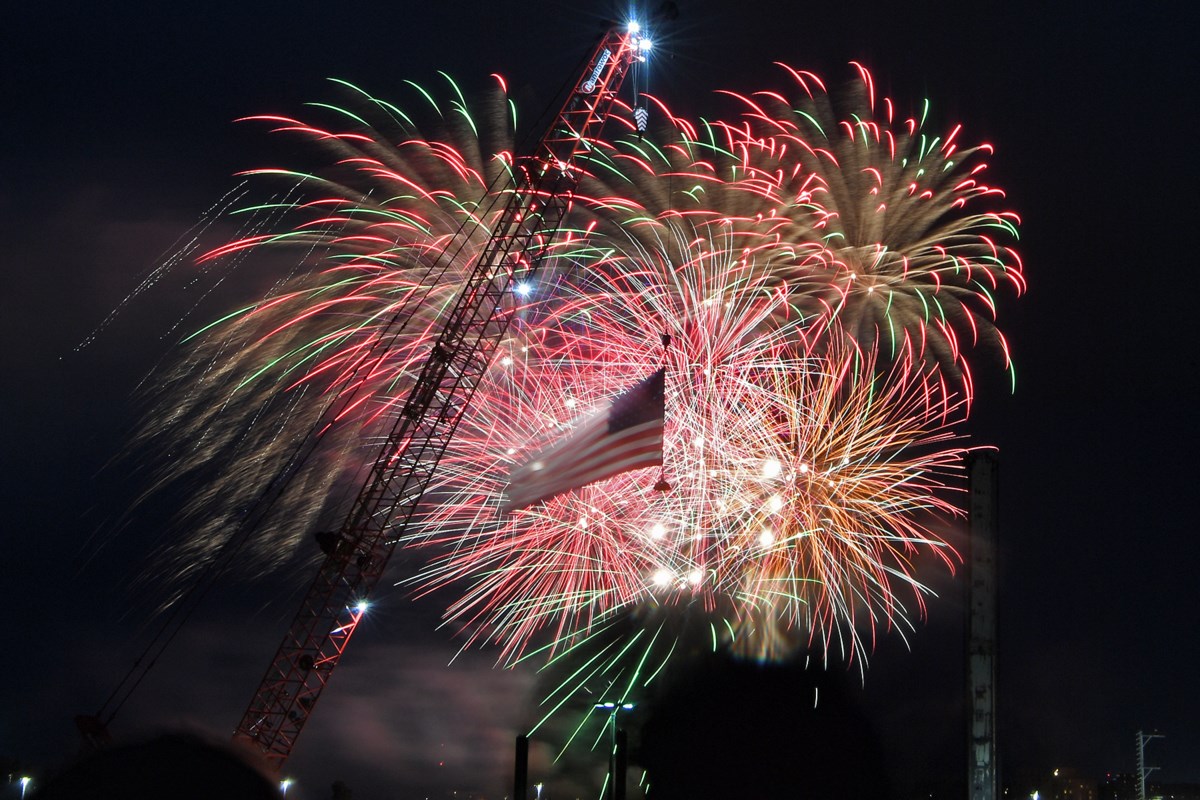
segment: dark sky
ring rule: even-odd
[[[979,364],[979,402],[969,428],[975,441],[999,446],[1001,465],[1000,733],[1003,763],[1011,775],[1068,768],[1090,777],[1133,768],[1134,731],[1156,729],[1168,737],[1149,748],[1162,781],[1200,781],[1200,654],[1193,481],[1197,369],[1190,272],[1195,269],[1197,13],[1193,4],[1083,2],[738,3],[680,2],[680,17],[658,40],[652,90],[676,108],[703,114],[715,88],[751,89],[775,81],[777,59],[842,80],[852,59],[869,65],[884,93],[914,101],[929,95],[941,120],[964,123],[963,140],[995,143],[991,174],[1023,217],[1021,248],[1031,291],[1000,307],[1018,366],[1017,392],[1009,397],[996,365]],[[4,557],[0,591],[9,614],[9,644],[0,696],[0,753],[51,766],[73,748],[72,715],[96,708],[134,657],[149,622],[142,592],[129,588],[158,532],[134,522],[117,532],[107,522],[139,488],[102,465],[120,450],[138,412],[130,394],[171,340],[163,335],[192,301],[166,288],[126,308],[90,347],[74,350],[155,266],[243,169],[263,163],[266,137],[231,120],[252,113],[297,111],[303,101],[328,97],[326,76],[347,77],[385,98],[407,78],[429,80],[440,69],[474,80],[501,71],[525,98],[555,91],[592,42],[602,19],[626,14],[619,4],[497,1],[335,6],[310,2],[27,5],[7,12],[0,57],[3,102],[0,156],[1,285]],[[406,797],[453,788],[504,791],[512,737],[535,680],[526,673],[493,671],[486,652],[445,667],[456,645],[430,630],[430,612],[389,591],[358,638],[292,760],[296,797],[325,797],[330,781],[341,777],[363,798]],[[862,683],[855,669],[825,676],[713,665],[678,690],[712,698],[714,716],[761,722],[762,759],[778,766],[800,752],[841,766],[879,762],[899,795],[961,767],[961,652],[958,587],[950,582],[908,644],[885,640]],[[235,724],[292,610],[296,583],[223,587],[186,630],[118,723],[119,734],[182,723],[223,734]],[[829,714],[793,731],[815,683],[825,686]],[[703,731],[677,710],[657,720],[658,730]],[[845,742],[825,754],[816,741]],[[726,753],[751,762],[750,748]]]

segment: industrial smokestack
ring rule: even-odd
[[[513,800],[526,800],[528,791],[528,737],[524,735],[518,735],[516,739],[513,792]]]
[[[996,562],[998,527],[998,461],[994,452],[976,451],[967,456],[968,489],[967,598],[966,664],[968,724],[968,762],[969,800],[998,800],[998,777],[995,711],[995,681],[997,582]]]

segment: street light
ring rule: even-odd
[[[634,709],[636,704],[628,702],[617,703],[611,702],[596,703],[594,708],[608,710],[609,714],[608,724],[611,730],[611,747],[609,757],[608,800],[624,800],[624,786],[622,785],[619,795],[617,789],[617,779],[624,781],[624,768],[618,769],[618,755],[620,755],[623,762],[624,752],[618,753],[618,733],[616,725],[618,714],[622,711],[628,711]]]

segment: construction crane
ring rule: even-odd
[[[650,42],[635,23],[613,27],[601,37],[565,103],[531,155],[516,162],[507,200],[489,239],[467,276],[460,294],[446,314],[425,361],[339,531],[318,536],[325,558],[235,733],[236,739],[252,742],[278,771],[286,761],[366,610],[366,602],[384,572],[400,534],[411,521],[510,321],[502,303],[516,280],[529,274],[546,252],[571,203],[586,163],[627,74],[645,59]],[[635,100],[635,116],[639,129],[644,128],[646,109]]]

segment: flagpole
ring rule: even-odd
[[[669,349],[672,339],[671,335],[665,331],[660,334],[660,338],[662,349],[662,356],[661,365],[664,375],[664,404],[665,402],[665,390],[666,374],[668,366]],[[672,486],[667,480],[665,476],[665,448],[664,446],[663,458],[663,462],[660,466],[660,472],[659,479],[653,487],[655,491],[662,492],[666,492],[671,490]],[[665,432],[665,418],[664,420],[664,434]]]

